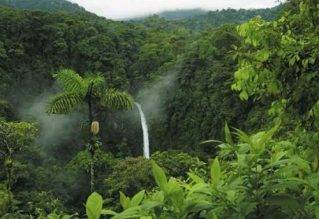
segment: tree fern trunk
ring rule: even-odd
[[[91,193],[94,192],[94,173],[95,175],[94,166],[94,154],[91,154],[91,158],[90,171],[90,189]]]
[[[94,142],[93,135],[90,130],[90,141],[88,150],[89,150],[91,156],[90,171],[90,191],[93,192],[94,192],[94,156],[95,156],[94,149]],[[93,116],[92,101],[93,83],[91,83],[89,89],[87,96],[89,113],[89,125],[91,125],[93,121]]]

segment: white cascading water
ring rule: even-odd
[[[144,148],[143,150],[144,156],[147,160],[148,159],[150,158],[149,141],[148,127],[147,124],[145,116],[140,104],[135,102],[135,104],[137,107],[140,115],[142,128],[143,132],[143,140]]]

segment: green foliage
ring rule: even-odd
[[[204,31],[197,40],[190,44],[182,59],[179,63],[180,67],[177,73],[176,86],[166,104],[165,112],[169,121],[164,120],[163,127],[169,126],[166,130],[166,142],[161,140],[158,144],[172,145],[183,150],[186,147],[198,150],[202,150],[203,154],[208,153],[213,153],[209,149],[197,147],[198,143],[206,139],[220,139],[222,136],[223,121],[227,121],[237,126],[242,125],[248,111],[240,101],[236,94],[230,91],[229,87],[233,80],[233,73],[235,66],[231,55],[233,45],[239,45],[240,39],[232,25],[228,25],[216,29],[212,31]],[[168,141],[173,138],[175,141]]]
[[[105,180],[105,184],[107,193],[106,195],[112,198],[117,198],[119,194],[118,191],[122,191],[126,194],[131,196],[135,194],[143,188],[148,191],[152,189],[154,185],[152,178],[151,167],[150,161],[147,160],[141,157],[137,158],[127,158],[123,160],[120,160],[113,166],[111,174],[108,175]]]
[[[81,96],[77,93],[62,93],[58,94],[51,99],[50,104],[48,108],[47,112],[51,114],[67,114],[71,112],[75,107],[82,103],[83,100]]]
[[[2,153],[7,154],[16,152],[20,150],[24,147],[31,143],[34,140],[37,130],[34,125],[26,122],[8,122],[0,121],[0,143],[1,147],[0,149]]]
[[[218,185],[219,182],[221,177],[221,172],[220,165],[218,159],[219,158],[216,158],[213,163],[211,167],[211,176],[212,184],[214,185]]]
[[[97,150],[96,153],[95,160],[95,164],[98,171],[101,171],[101,175],[104,171],[104,174],[108,174],[107,173],[111,167],[117,163],[117,159],[110,153],[107,153],[101,150]],[[89,152],[87,150],[83,150],[78,153],[68,164],[68,168],[76,170],[80,169],[89,172],[91,159],[90,156]]]
[[[195,172],[205,174],[206,172],[206,166],[204,162],[199,159],[199,158],[183,152],[175,151],[164,151],[162,152],[156,152],[152,154],[151,158],[159,165],[163,168],[168,175],[178,178],[186,179],[187,177],[187,173],[191,170]]]
[[[53,114],[65,114],[69,113],[77,106],[83,103],[85,103],[92,107],[93,101],[98,102],[96,99],[100,99],[101,105],[107,108],[116,109],[127,109],[132,108],[133,102],[132,97],[128,94],[124,92],[120,92],[114,89],[108,89],[104,90],[105,85],[105,81],[103,77],[98,74],[94,75],[88,75],[84,78],[83,78],[72,70],[63,70],[54,75],[59,85],[63,88],[63,92],[56,95],[51,101],[48,107],[47,112]]]
[[[121,192],[120,193],[120,202],[123,209],[126,210],[126,209],[135,207],[139,206],[143,199],[146,191],[142,190],[132,197],[132,199],[129,199],[131,198],[124,196],[126,195]]]
[[[99,219],[101,215],[102,211],[103,201],[102,197],[97,193],[92,193],[88,198],[86,204],[86,213],[89,219]]]
[[[2,191],[3,201],[1,204],[2,211],[4,211],[6,207],[8,209],[12,208],[12,187],[18,180],[22,176],[20,175],[21,169],[25,169],[25,166],[17,160],[17,155],[22,152],[25,152],[27,148],[34,140],[37,130],[34,125],[26,122],[10,122],[0,121],[0,146],[1,162],[4,172],[6,183],[6,190]],[[0,212],[1,213],[6,213],[4,212]]]
[[[67,1],[61,0],[51,0],[47,1],[35,0],[0,0],[0,5],[8,7],[11,7],[21,9],[36,10],[40,10],[52,12],[58,12],[60,11],[74,13],[81,13],[85,12],[85,9],[76,4]]]
[[[19,8],[56,11],[80,12],[76,14],[15,10],[8,8],[0,8],[0,72],[0,183],[0,212],[4,218],[63,218],[84,217],[143,218],[319,218],[319,178],[318,123],[319,119],[318,88],[318,6],[316,0],[293,0],[285,4],[286,11],[277,19],[272,19],[282,11],[282,6],[272,9],[250,10],[223,10],[176,21],[168,20],[155,16],[140,21],[126,22],[110,21],[85,12],[70,3],[62,1],[19,1],[0,0],[0,6],[4,2]],[[49,114],[68,114],[77,110],[89,110],[86,119],[100,121],[100,136],[92,138],[87,151],[80,147],[88,134],[79,132],[80,126],[74,129],[68,140],[48,148],[34,145],[36,129],[34,125],[24,122],[9,122],[19,116],[21,103],[27,102],[53,85],[54,79],[61,92],[52,98],[48,108]],[[134,124],[122,119],[123,114],[113,114],[112,110],[130,109],[133,105],[133,98],[127,93],[118,90],[127,90],[136,96],[141,97],[150,129],[152,151],[163,151],[153,153],[151,161],[140,157],[132,158],[141,152],[141,130]],[[107,198],[94,193],[88,198],[85,210],[83,204],[91,191],[87,188],[89,171],[95,183],[95,190]],[[144,86],[152,91],[147,104],[138,93]],[[226,23],[243,23],[237,28],[232,24],[219,26]],[[224,143],[217,140],[202,141],[206,139],[224,139]],[[64,213],[79,212],[73,215],[63,215]],[[280,128],[278,120],[286,126]],[[168,79],[162,83],[159,78]],[[239,96],[231,90],[239,91]],[[240,128],[233,131],[232,126]]]
[[[7,176],[8,184],[11,184],[12,171],[22,165],[14,162],[14,160],[19,152],[24,152],[29,145],[34,141],[37,131],[36,127],[32,124],[25,122],[10,122],[0,121],[0,150],[1,158],[3,165],[7,172]]]
[[[268,131],[259,132],[253,135],[249,135],[239,130],[235,134],[239,136],[239,143],[234,145],[223,143],[220,147],[220,156],[214,160],[211,166],[211,180],[207,182],[194,174],[190,174],[190,181],[179,181],[173,178],[167,179],[163,170],[154,161],[152,164],[153,174],[159,189],[149,194],[139,206],[130,208],[126,204],[123,212],[118,214],[113,212],[114,218],[137,217],[148,216],[152,218],[266,218],[270,215],[275,218],[279,217],[292,218],[310,218],[315,217],[318,207],[316,203],[316,192],[318,188],[318,177],[316,171],[312,171],[308,162],[299,154],[298,149],[293,143],[286,140],[273,140],[272,137],[278,126]],[[121,202],[125,203],[126,197],[123,193]],[[229,150],[230,146],[234,150]]]
[[[221,26],[225,24],[238,24],[243,23],[257,16],[261,16],[264,20],[272,20],[278,17],[282,11],[285,5],[280,5],[274,8],[260,9],[252,9],[248,10],[242,9],[238,10],[232,9],[227,9],[211,11],[206,12],[199,9],[189,10],[185,10],[167,11],[163,12],[158,15],[154,15],[145,19],[137,19],[135,22],[141,23],[149,27],[156,26],[157,28],[174,29],[181,27],[189,29],[193,31],[201,31],[215,28]]]
[[[4,215],[8,210],[10,201],[10,195],[8,190],[7,192],[6,186],[2,184],[0,184],[0,215]]]
[[[133,99],[128,93],[124,92],[120,92],[114,89],[108,89],[103,94],[101,102],[102,106],[106,107],[110,107],[112,109],[120,110],[127,109],[131,109],[133,106]]]
[[[243,127],[238,124],[244,122],[246,112],[236,95],[229,90],[230,84],[233,80],[233,73],[235,65],[231,57],[232,44],[238,45],[240,40],[233,25],[211,30],[198,32],[196,27],[186,28],[178,22],[171,27],[170,23],[156,18],[143,20],[143,25],[112,21],[92,16],[48,13],[14,10],[7,8],[0,8],[0,24],[4,31],[1,35],[0,53],[7,58],[0,61],[0,86],[3,96],[10,98],[12,94],[20,93],[10,100],[10,104],[14,105],[30,101],[53,84],[53,78],[49,77],[53,72],[59,72],[58,76],[71,77],[64,82],[70,80],[70,89],[64,89],[63,84],[59,83],[64,92],[55,98],[52,103],[55,107],[49,113],[68,113],[74,110],[85,94],[77,95],[74,90],[79,89],[76,78],[81,81],[79,75],[82,79],[89,78],[83,73],[88,72],[99,72],[105,81],[105,89],[127,90],[132,94],[137,94],[141,88],[148,84],[151,88],[158,78],[169,73],[177,80],[170,80],[171,89],[167,92],[162,92],[160,109],[164,116],[160,119],[149,121],[152,140],[159,151],[168,146],[173,149],[191,150],[198,149],[197,144],[205,139],[217,139],[221,137],[222,121],[227,121],[237,127]],[[128,151],[140,145],[136,137],[136,131],[126,124],[114,128],[109,124],[119,124],[119,118],[114,118],[98,113],[104,123],[109,125],[107,135],[103,136],[102,142],[110,141],[112,136],[111,145],[119,145],[124,137],[135,147],[125,147],[123,151]],[[263,14],[265,10],[249,11],[243,11],[226,10],[206,15],[212,18],[206,23],[215,27],[239,18],[243,21],[257,14]],[[120,100],[128,99],[126,93],[103,92],[101,97],[101,105],[95,110],[99,111],[102,105],[104,112],[106,103],[116,109],[128,107],[127,103]],[[202,154],[211,153],[214,149],[204,149]],[[70,71],[60,69],[74,69],[78,76]],[[215,16],[222,16],[216,21]],[[18,33],[24,33],[22,38]]]
[[[58,84],[62,87],[64,91],[72,93],[75,92],[80,93],[83,97],[86,93],[88,88],[89,83],[93,81],[94,80],[88,80],[84,81],[84,80],[81,76],[77,74],[73,71],[69,69],[65,69],[56,74],[53,75],[53,76],[56,80]],[[99,76],[95,76],[98,78],[99,78]],[[99,79],[102,80],[104,79]]]
[[[163,170],[154,162],[152,162],[152,170],[154,177],[155,181],[162,191],[163,190],[166,188],[167,184],[167,179],[165,174]]]
[[[33,215],[40,217],[43,215],[47,215],[52,212],[61,213],[65,210],[68,210],[63,205],[62,201],[57,198],[51,192],[41,191],[43,192],[33,191],[22,191],[14,198],[18,201],[16,201],[15,207],[26,214]],[[19,200],[28,200],[28,202],[26,203],[19,203],[18,199]]]
[[[0,101],[0,120],[2,119],[6,120],[11,119],[13,119],[14,115],[12,107],[7,101],[1,100]]]
[[[293,114],[297,113],[303,121],[305,116],[319,99],[318,86],[318,55],[318,27],[316,29],[318,17],[318,5],[311,0],[307,1],[298,1],[290,3],[293,7],[276,21],[267,22],[258,17],[238,27],[238,31],[244,41],[237,51],[237,56],[239,67],[235,74],[235,81],[231,88],[240,92],[241,99],[246,100],[250,97],[261,100],[268,100],[268,103],[274,101],[287,101],[285,111]]]

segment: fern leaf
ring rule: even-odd
[[[105,80],[103,76],[99,74],[87,74],[84,79],[85,84],[89,84],[88,85],[92,84],[95,89],[99,89],[103,88],[104,84],[105,84]]]
[[[54,77],[57,81],[60,86],[67,92],[79,92],[83,94],[85,93],[87,89],[87,85],[81,76],[76,73],[72,70],[68,69],[65,69],[54,75]]]
[[[133,107],[133,99],[129,94],[125,92],[121,92],[114,89],[108,89],[103,95],[101,101],[102,106],[117,110],[121,110],[130,109]]]
[[[81,94],[77,93],[67,93],[63,92],[65,93],[61,93],[52,98],[52,99],[49,104],[47,109],[47,113],[52,114],[66,114],[70,113],[72,109],[73,109],[83,101],[83,97]]]

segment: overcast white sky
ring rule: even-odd
[[[277,0],[69,0],[76,3],[77,3],[88,10],[102,16],[113,19],[122,19],[152,14],[166,10],[184,9],[203,8],[201,9],[212,10],[226,8],[264,8],[271,7],[277,5]]]

